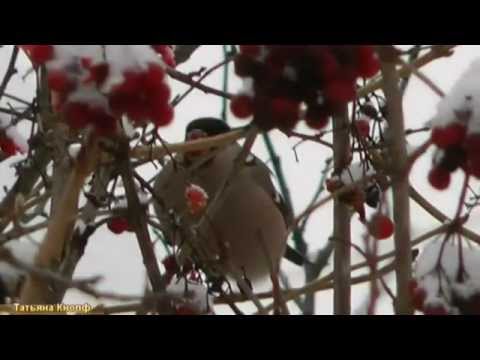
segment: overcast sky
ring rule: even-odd
[[[116,237],[102,227],[90,241],[84,257],[77,269],[76,276],[80,277],[102,275],[104,280],[99,287],[103,290],[115,291],[122,294],[142,294],[145,284],[145,273],[136,240],[131,233]],[[317,187],[325,161],[331,154],[329,150],[317,144],[304,144],[297,148],[299,162],[296,161],[292,148],[297,142],[273,131],[272,136],[283,163],[296,211],[300,212],[306,207]],[[177,109],[175,122],[170,128],[162,129],[162,136],[167,140],[173,142],[179,141],[183,138],[185,125],[192,119],[204,116],[220,116],[222,102],[218,97],[195,90]],[[453,57],[439,60],[423,69],[424,73],[431,77],[440,88],[447,92],[473,59],[480,57],[480,46],[459,46]],[[457,173],[448,192],[440,193],[432,189],[426,179],[430,167],[431,153],[427,153],[417,162],[411,175],[411,183],[446,214],[453,215],[457,204],[462,178]],[[439,98],[419,80],[413,79],[408,88],[404,102],[407,128],[421,128],[435,112],[435,108]],[[305,237],[313,249],[321,248],[331,234],[332,226],[331,206],[326,206],[313,215]],[[189,62],[181,66],[179,70],[187,72],[197,70],[203,66],[207,68],[216,64],[223,58],[222,45],[206,45],[198,50]],[[27,99],[33,97],[34,75],[29,75],[26,79],[22,79],[29,68],[28,61],[22,56],[19,66],[19,75],[15,76],[8,88],[8,92]],[[412,204],[412,228],[413,236],[418,236],[432,229],[439,224],[417,206]],[[317,295],[318,314],[332,314],[332,292],[322,292]],[[0,180],[0,186],[10,186],[14,180],[14,172],[7,166],[21,158],[16,158],[2,164],[2,176]],[[284,263],[284,268],[295,287],[303,284],[302,270]],[[68,291],[65,303],[97,303],[96,301],[76,291]],[[353,287],[353,310],[359,308],[367,295],[365,286]],[[10,58],[11,46],[4,46],[0,51],[0,80]],[[223,73],[221,69],[206,79],[205,83],[216,88],[222,88]],[[353,242],[361,244],[364,230],[357,220],[353,220]],[[268,156],[262,141],[258,139],[253,151],[261,158],[268,161]],[[388,298],[383,297],[378,312],[384,314],[392,314],[392,308]],[[473,230],[480,231],[479,211],[474,211],[468,225]],[[242,84],[232,73],[229,92],[235,92]],[[170,81],[175,94],[183,93],[187,87],[175,81]],[[421,144],[426,138],[423,134],[408,138],[412,145]],[[144,171],[145,178],[150,179],[157,171],[150,165]],[[393,240],[389,240],[381,245],[382,252],[391,249]],[[352,251],[354,264],[363,259]],[[235,126],[242,125],[230,116],[228,121]],[[28,127],[21,123],[20,130],[28,134]],[[163,255],[159,246],[159,258]],[[472,183],[476,189],[478,184]],[[301,131],[308,131],[302,127]]]

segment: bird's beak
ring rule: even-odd
[[[187,134],[186,139],[188,141],[193,141],[201,139],[207,138],[208,136],[205,132],[201,130],[196,129],[191,131]],[[203,155],[208,151],[204,150],[200,150],[202,151],[194,151],[190,152],[186,155],[191,158],[198,157]]]

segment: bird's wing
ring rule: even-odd
[[[246,165],[250,170],[253,180],[268,193],[283,216],[287,228],[290,228],[294,222],[294,215],[292,210],[286,203],[284,199],[276,189],[272,181],[272,172],[265,163],[258,158],[252,155],[248,160]],[[285,254],[285,258],[292,263],[299,266],[304,266],[306,262],[305,257],[296,250],[287,245]]]

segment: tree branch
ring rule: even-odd
[[[351,241],[350,218],[350,211],[347,205],[337,197],[334,201],[334,226],[333,235],[335,247],[334,248],[334,315],[349,315],[351,311],[350,265],[351,263],[351,256],[350,245]],[[341,115],[335,116],[334,121],[333,143],[334,151],[334,172],[340,175],[348,164],[350,142],[348,128],[349,121],[348,116],[348,109],[344,108]]]
[[[394,213],[395,233],[394,237],[396,253],[396,270],[397,292],[396,314],[409,315],[413,314],[413,310],[410,299],[409,284],[411,280],[412,266],[411,237],[410,239],[410,213],[408,173],[404,173],[408,163],[408,156],[405,135],[404,137],[405,130],[402,99],[403,101],[403,97],[399,86],[400,82],[400,78],[396,70],[395,63],[387,55],[388,47],[379,47],[383,78],[383,87],[387,102],[389,129],[388,138],[390,143],[389,152],[391,163],[391,171],[392,185],[394,204]]]

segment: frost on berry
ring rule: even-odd
[[[379,61],[372,46],[280,45],[240,45],[240,52],[235,59],[235,73],[245,79],[243,93],[250,93],[250,99],[235,97],[232,106],[232,113],[239,118],[246,118],[253,115],[257,125],[263,130],[270,130],[275,128],[292,130],[302,118],[299,108],[306,107],[305,124],[314,129],[322,129],[327,125],[328,119],[356,97],[356,80],[361,77],[373,77],[379,70]]]
[[[423,312],[427,315],[470,314],[480,315],[480,254],[478,250],[462,247],[462,263],[460,262],[459,249],[460,244],[451,242],[444,243],[442,238],[428,244],[420,255],[415,266],[415,277],[416,285],[412,290],[413,300],[416,309]]]
[[[187,187],[185,191],[185,196],[187,204],[189,210],[192,215],[197,215],[203,211],[206,207],[208,203],[208,194],[200,186],[192,184]]]
[[[177,315],[207,315],[213,313],[213,298],[208,292],[207,287],[197,282],[194,282],[183,278],[179,280],[174,279],[166,290],[167,294],[173,299],[174,309]]]
[[[480,88],[478,84],[480,80],[480,60],[475,60],[454,86],[450,93],[442,99],[438,106],[436,114],[432,120],[431,142],[442,151],[442,160],[434,162],[434,167],[429,176],[430,183],[439,190],[446,190],[449,186],[446,172],[453,173],[459,168],[480,180]]]
[[[6,116],[0,113],[0,148],[3,154],[6,158],[14,156],[18,153],[24,153],[28,152],[29,148],[28,144],[26,140],[18,131],[16,127],[12,125],[11,120]]]
[[[118,133],[120,120],[125,116],[136,126],[142,126],[152,123],[157,127],[167,126],[173,121],[174,115],[173,109],[169,104],[171,93],[166,74],[166,65],[175,66],[172,47],[166,45],[21,45],[35,65],[45,65],[47,69],[47,79],[52,95],[52,105],[56,111],[62,113],[64,120],[73,128],[79,130],[91,125],[101,136],[111,136]]]

